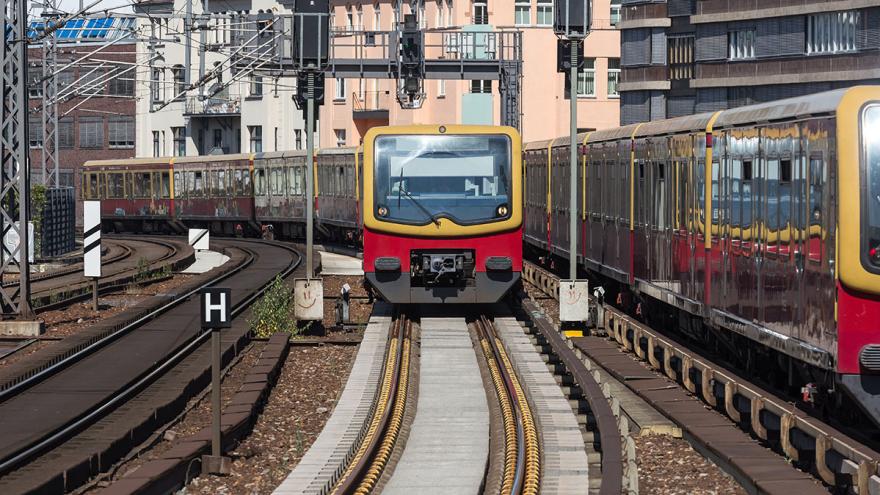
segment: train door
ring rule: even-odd
[[[755,230],[753,251],[755,288],[753,305],[756,320],[764,322],[764,305],[763,301],[764,291],[764,259],[766,252],[767,228],[766,222],[767,216],[767,199],[766,182],[768,163],[765,147],[764,137],[765,131],[759,128],[758,133],[759,141],[757,167],[753,187],[753,223]]]
[[[791,245],[795,275],[794,285],[792,292],[796,299],[797,303],[792,314],[793,320],[793,335],[805,341],[803,331],[805,304],[805,273],[808,233],[809,203],[807,191],[808,178],[807,163],[807,145],[804,139],[803,124],[797,124],[797,138],[792,167],[792,186],[791,190],[792,206],[792,231]]]

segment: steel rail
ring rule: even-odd
[[[187,355],[205,342],[210,335],[210,331],[201,331],[177,352],[156,365],[121,391],[83,415],[31,446],[7,457],[0,464],[0,474],[4,474],[77,432],[144,388]],[[263,285],[243,299],[237,302],[232,310],[233,319],[238,317],[254,300],[265,292],[273,281],[268,279]],[[289,250],[294,255],[287,267],[280,275],[285,278],[299,266],[303,258],[297,251],[280,243],[271,244]],[[186,294],[193,295],[201,288],[217,283],[240,271],[251,264],[257,255],[251,250],[250,261]],[[183,297],[175,301],[175,305],[189,298]],[[166,311],[172,306],[166,305]],[[151,315],[157,314],[155,310]]]
[[[377,401],[374,405],[366,435],[352,460],[332,489],[331,494],[351,494],[369,491],[374,488],[387,458],[378,469],[370,469],[373,465],[380,446],[384,443],[390,426],[393,420],[392,415],[396,416],[397,431],[403,415],[403,409],[405,405],[409,371],[407,366],[412,323],[404,314],[400,314],[393,320],[389,338],[390,342],[386,358],[386,366]],[[398,432],[393,432],[392,447]],[[370,480],[366,479],[368,473],[373,475]]]

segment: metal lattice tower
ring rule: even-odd
[[[42,184],[48,188],[57,187],[61,184],[59,178],[58,108],[57,97],[58,93],[57,80],[55,73],[57,65],[57,30],[53,30],[42,42],[43,68],[42,93],[43,94],[42,107]],[[44,0],[43,16],[45,29],[49,29],[56,22],[60,21],[56,6],[56,0]]]
[[[0,281],[9,268],[18,267],[20,275],[18,283],[7,286],[0,284],[0,304],[4,316],[30,317],[33,313],[30,306],[28,244],[27,228],[29,195],[27,82],[27,17],[25,0],[4,0],[4,9],[2,21],[5,37],[0,50],[0,64],[3,68],[2,81],[2,106],[0,110],[0,217],[3,239],[18,236],[20,240],[17,246],[9,249],[4,242],[0,242]]]

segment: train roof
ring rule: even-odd
[[[735,108],[722,111],[714,125],[716,129],[759,123],[764,123],[805,117],[813,115],[831,114],[835,113],[840,101],[849,89],[845,88],[820,93]]]
[[[547,139],[549,140],[534,141],[527,143],[523,144],[523,151],[542,150],[546,150],[551,144],[551,142],[555,143],[556,139]]]
[[[83,163],[83,167],[122,165],[150,165],[154,164],[163,165],[169,165],[171,158],[169,157],[145,157],[143,158],[111,159],[93,160],[89,160]]]
[[[347,147],[327,148],[323,148],[316,151],[316,155],[333,155],[348,154],[352,154],[356,152],[358,148],[354,146],[345,146]]]
[[[591,134],[588,140],[588,144],[591,143],[631,138],[638,124],[631,124],[626,126],[596,131]]]
[[[705,113],[643,123],[635,132],[635,137],[654,136],[676,134],[686,132],[705,132],[710,121],[717,112]]]
[[[174,157],[174,164],[203,163],[225,161],[250,160],[252,154],[248,153],[240,153],[236,154],[201,155],[178,157]]]

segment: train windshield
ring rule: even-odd
[[[511,168],[511,141],[506,135],[384,135],[376,138],[374,155],[375,205],[377,219],[420,225],[439,222],[439,218],[446,217],[460,224],[469,224],[509,218],[510,212]]]
[[[865,149],[865,202],[865,232],[863,232],[863,239],[867,244],[863,252],[867,255],[865,260],[875,268],[880,268],[880,105],[869,106],[865,111],[862,129]]]

